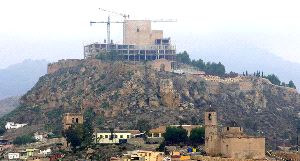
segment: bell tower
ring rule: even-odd
[[[217,122],[217,114],[215,110],[211,107],[205,111],[205,150],[208,155],[216,155],[220,153],[220,141],[218,133]]]

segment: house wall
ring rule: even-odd
[[[111,141],[110,137],[111,139],[111,133],[107,132],[108,133],[97,133],[96,136],[96,143],[105,144],[110,144],[119,143],[120,139],[126,139],[126,140],[131,138],[131,133],[112,133],[115,135],[113,139]]]
[[[18,153],[8,153],[8,159],[19,159],[20,158],[20,154]]]
[[[222,156],[230,158],[249,159],[263,159],[265,156],[265,138],[245,137],[237,138],[239,137],[235,137],[233,138],[222,138],[221,141],[221,152]]]

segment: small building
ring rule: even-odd
[[[134,151],[128,151],[126,155],[125,153],[121,158],[120,160],[125,161],[162,161],[164,159],[164,155],[163,152],[157,152],[141,150],[136,150]]]
[[[20,153],[8,153],[8,158],[9,160],[13,160],[20,159]]]
[[[162,133],[163,135],[166,131],[167,126],[159,126],[158,128],[152,129],[149,131],[150,136],[149,134],[149,138],[161,138],[163,137]],[[180,127],[180,126],[186,130],[187,130],[188,134],[188,136],[190,136],[191,130],[195,128],[202,127],[202,125],[170,125],[170,127]]]
[[[243,131],[243,128],[238,126],[237,123],[233,122],[223,128],[221,132],[218,131],[217,114],[215,110],[210,107],[205,113],[205,150],[208,155],[215,156],[220,155],[224,157],[230,158],[241,159],[265,159],[265,137],[258,137],[246,135]]]
[[[49,147],[48,149],[40,150],[39,154],[42,154],[46,156],[50,155],[52,152],[52,151]]]
[[[35,156],[38,155],[39,151],[39,149],[32,148],[28,148],[27,150],[26,148],[27,157]]]
[[[37,132],[33,134],[35,135],[34,136],[35,140],[40,141],[45,141],[45,137],[48,135],[43,133]]]
[[[108,130],[102,130],[100,131],[95,133],[95,142],[101,144],[114,144],[127,143],[127,140],[134,137],[136,135],[140,133],[138,130],[118,130],[111,132]]]
[[[6,129],[18,129],[18,128],[26,126],[28,124],[19,124],[12,122],[7,122],[5,126]]]
[[[63,129],[66,130],[74,124],[83,124],[83,115],[80,113],[65,113],[63,117],[62,124],[63,122]]]

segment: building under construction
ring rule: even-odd
[[[151,30],[151,20],[124,20],[123,25],[123,44],[115,44],[111,41],[112,42],[106,42],[106,40],[102,43],[95,43],[88,45],[84,46],[84,55],[85,59],[91,58],[95,58],[96,55],[102,53],[115,52],[122,56],[124,60],[140,61],[141,60],[154,60],[163,58],[169,60],[174,61],[176,58],[176,47],[171,44],[171,38],[163,38],[163,30]]]

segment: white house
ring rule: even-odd
[[[39,154],[41,154],[48,155],[52,153],[50,152],[52,152],[50,148],[44,150],[40,150]]]
[[[34,136],[35,140],[40,141],[44,141],[45,139],[43,134],[38,132],[36,132],[35,134],[34,132]]]
[[[96,143],[105,144],[113,144],[126,143],[128,139],[132,138],[136,133],[140,133],[139,132],[138,130],[117,130],[112,133],[109,131],[100,131],[95,134],[96,137],[95,138],[96,140],[95,141]]]
[[[15,159],[19,159],[20,157],[20,153],[8,153],[8,159],[10,160]]]
[[[16,124],[13,122],[7,122],[5,126],[6,129],[17,129],[21,127],[28,125],[26,124]]]

